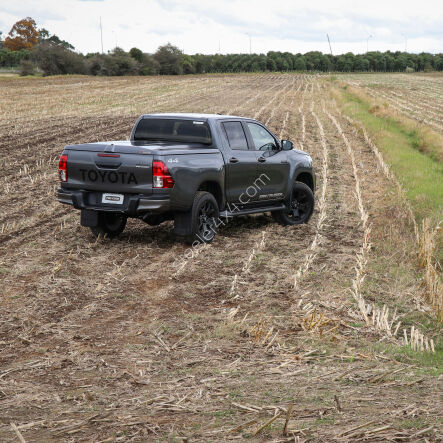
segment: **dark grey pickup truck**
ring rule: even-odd
[[[190,243],[212,241],[219,226],[226,223],[230,217],[254,213],[271,212],[276,221],[284,225],[293,225],[308,222],[314,208],[315,176],[310,155],[293,148],[292,142],[279,139],[261,123],[253,119],[233,116],[205,114],[150,114],[139,117],[134,126],[129,141],[100,142],[65,146],[59,162],[59,175],[61,186],[58,190],[58,200],[81,211],[81,224],[90,228],[95,235],[116,236],[124,230],[128,216],[138,218],[153,226],[168,220],[174,220],[174,232]]]

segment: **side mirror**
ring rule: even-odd
[[[294,146],[292,142],[288,140],[282,140],[281,145],[282,143],[282,149],[285,150],[292,150]]]

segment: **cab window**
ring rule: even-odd
[[[248,122],[247,125],[251,135],[254,145],[255,150],[273,150],[277,149],[277,147],[275,139],[266,129],[259,125],[254,123]]]
[[[248,150],[247,140],[242,126],[240,122],[225,122],[223,124],[228,140],[231,149],[236,150]]]

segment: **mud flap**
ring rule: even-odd
[[[94,227],[98,226],[98,220],[99,212],[94,210],[82,209],[81,212],[81,225],[87,227]]]
[[[192,210],[185,212],[176,212],[174,215],[174,234],[181,236],[186,236],[191,235],[192,231]]]

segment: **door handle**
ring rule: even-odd
[[[230,163],[238,163],[239,161],[237,158],[233,157],[232,156],[229,160]]]
[[[258,161],[262,163],[266,161],[266,159],[262,156],[261,155],[258,159]]]

